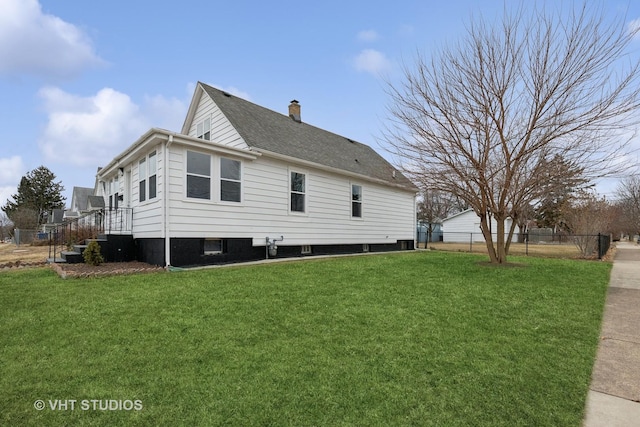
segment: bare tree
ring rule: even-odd
[[[434,224],[439,222],[451,215],[467,209],[466,204],[454,195],[423,187],[419,192],[417,204],[417,219],[427,224],[427,242],[434,231]]]
[[[436,223],[446,218],[451,215],[467,209],[466,204],[454,195],[444,193],[440,191],[423,188],[419,191],[417,206],[417,219],[429,223]]]
[[[610,230],[615,220],[615,207],[610,204],[605,198],[599,198],[592,192],[584,191],[572,199],[571,206],[565,212],[567,230],[572,234],[574,243],[580,251],[582,256],[586,258],[593,256],[598,247],[598,234],[602,233],[606,233]]]
[[[437,190],[454,194],[464,200],[478,215],[491,263],[506,263],[510,241],[519,218],[528,206],[537,204],[549,190],[549,185],[560,185],[570,179],[578,178],[588,180],[607,175],[622,154],[629,138],[622,138],[622,132],[637,125],[635,113],[640,105],[640,70],[638,62],[622,64],[628,46],[637,30],[628,30],[622,18],[613,23],[605,21],[601,10],[591,10],[585,5],[566,14],[533,8],[510,10],[506,7],[502,21],[493,27],[482,20],[470,23],[465,38],[452,46],[444,48],[429,58],[419,54],[414,68],[405,67],[402,83],[389,85],[390,120],[383,138],[399,158],[404,170],[415,179]],[[505,219],[514,218],[510,229],[505,229]],[[496,219],[497,229],[491,230],[491,218]],[[563,167],[559,168],[553,159],[561,159]]]
[[[10,229],[13,224],[12,223],[9,219],[4,212],[0,212],[0,242],[2,242],[7,238],[11,236]]]
[[[616,195],[620,209],[620,216],[621,218],[619,227],[626,233],[632,236],[636,234],[640,234],[640,176],[634,175],[626,178],[617,186]]]

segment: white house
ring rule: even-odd
[[[469,209],[450,216],[442,221],[443,242],[462,242],[467,243],[471,241],[475,242],[484,241],[484,237],[480,228],[480,217],[471,209]],[[508,233],[512,223],[512,218],[505,219],[505,229]],[[497,228],[497,222],[492,217],[491,222],[491,229],[494,235]],[[517,242],[517,236],[514,234],[512,241]]]
[[[414,248],[416,216],[415,202],[416,186],[368,146],[302,122],[298,101],[292,101],[288,115],[277,113],[202,83],[198,83],[181,133],[153,128],[97,172],[97,194],[103,197],[111,213],[126,209],[131,215],[131,229],[137,259],[154,264],[180,266],[212,264],[265,258],[268,244],[277,241],[277,256],[298,256],[306,254],[350,253]]]

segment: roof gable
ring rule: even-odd
[[[218,107],[250,148],[274,153],[372,178],[393,185],[415,190],[414,184],[369,146],[302,122],[298,122],[283,114],[278,113],[202,83],[198,84]]]
[[[89,196],[93,195],[94,189],[86,187],[80,187],[74,186],[72,193],[71,210],[79,212],[83,211],[87,209],[87,201]]]

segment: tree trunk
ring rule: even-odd
[[[508,249],[505,244],[505,229],[504,225],[505,219],[502,215],[501,217],[496,217],[497,227],[496,239],[497,255],[497,263],[501,264],[506,262],[507,254]]]
[[[480,218],[480,227],[485,240],[486,245],[489,257],[492,264],[500,263],[493,241],[490,224],[490,219],[488,219],[487,215],[481,215]]]
[[[508,235],[507,241],[505,243],[505,253],[508,257],[511,242],[512,242],[514,232],[516,225],[516,221],[512,221],[510,229]],[[523,233],[519,233],[522,235],[518,237],[518,242],[520,243],[524,243],[524,239],[521,240]]]

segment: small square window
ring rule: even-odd
[[[204,242],[204,254],[206,255],[210,255],[221,254],[223,250],[222,240],[220,239],[205,239]]]
[[[312,252],[311,245],[302,245],[301,249],[301,253],[304,254],[311,254]]]

